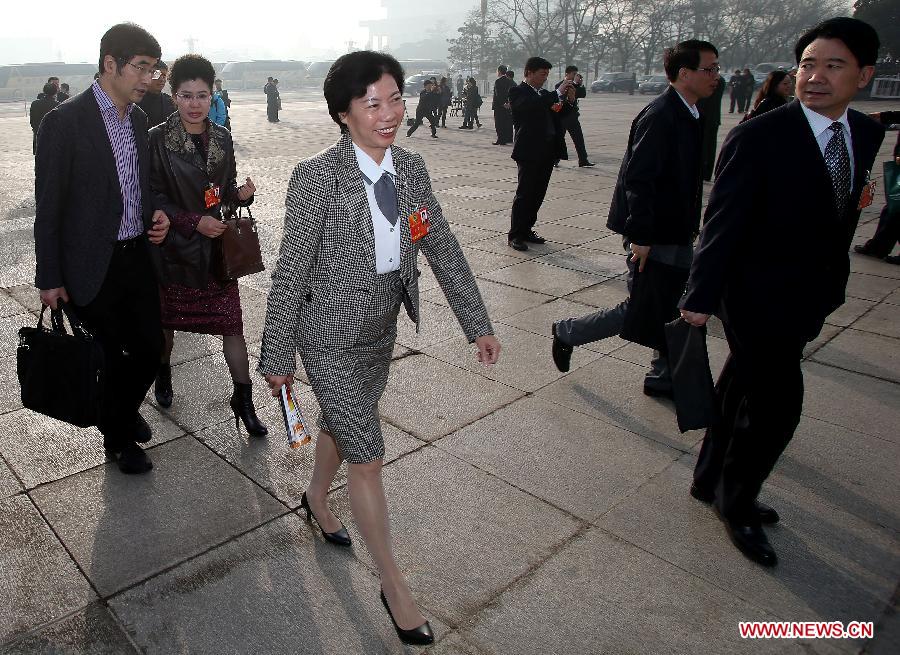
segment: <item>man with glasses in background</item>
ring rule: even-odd
[[[164,61],[158,60],[151,76],[151,81],[144,96],[138,104],[147,116],[147,125],[149,129],[165,121],[168,116],[176,110],[172,97],[163,91],[167,82],[168,66]]]
[[[153,465],[138,443],[150,441],[152,431],[138,410],[158,370],[163,343],[157,278],[159,247],[168,233],[169,218],[155,207],[149,183],[150,157],[146,115],[136,105],[146,94],[161,54],[158,41],[141,27],[129,23],[112,26],[100,40],[99,77],[88,89],[45,115],[38,131],[35,164],[36,216],[35,220],[36,280],[42,303],[54,309],[64,300],[103,346],[106,362],[105,396],[99,425],[107,455],[116,459],[124,474],[146,473]]]

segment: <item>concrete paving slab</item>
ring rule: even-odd
[[[91,603],[87,608],[4,645],[0,645],[0,655],[22,655],[76,653],[80,655],[136,654],[139,652],[133,646],[106,607],[99,603]]]
[[[222,353],[223,346],[221,338],[213,335],[198,334],[176,331],[170,363],[174,366],[206,357]]]
[[[517,258],[523,260],[535,259],[552,252],[568,248],[566,244],[549,242],[542,244],[528,244],[530,250],[526,251],[517,251],[509,246],[507,234],[505,232],[503,235],[489,239],[482,240],[468,245],[473,248],[484,251]],[[510,228],[507,224],[506,231]]]
[[[835,337],[842,332],[843,328],[825,323],[818,336],[812,341],[807,343],[803,350],[803,358],[810,358],[819,350],[828,343]],[[723,339],[724,337],[724,329],[723,331]]]
[[[9,287],[6,290],[13,299],[30,312],[40,312],[41,304],[39,297],[39,292],[32,284],[22,284]]]
[[[827,317],[826,322],[831,325],[842,327],[847,327],[851,325],[873,307],[875,306],[875,302],[852,297],[847,297],[846,302],[839,308]]]
[[[673,403],[669,400],[645,396],[642,391],[643,377],[649,367],[636,365],[605,356],[569,374],[563,378],[537,391],[536,395],[551,401],[597,418],[673,448],[684,451],[689,450],[702,436],[702,431],[693,431],[683,434],[678,433]]]
[[[833,338],[813,355],[812,359],[815,361],[858,372],[874,377],[900,383],[900,340],[849,328]]]
[[[23,487],[4,461],[0,458],[0,499],[9,497],[22,491]]]
[[[805,390],[803,412],[804,416],[813,417],[846,428],[850,431],[865,433],[896,444],[900,443],[900,435],[896,429],[900,422],[900,387],[894,383],[873,379],[857,373],[812,362],[805,362],[802,366]]]
[[[490,380],[453,365],[422,355],[414,355],[399,360],[393,364],[387,387],[379,407],[382,418],[408,433],[420,439],[432,441],[476,420],[523,395],[523,392]]]
[[[764,485],[761,500],[777,509],[781,516],[780,523],[765,530],[779,558],[778,567],[767,569],[750,562],[732,545],[711,508],[688,496],[695,458],[687,455],[598,520],[597,524],[625,540],[698,577],[749,602],[759,609],[787,620],[874,620],[893,593],[900,570],[900,546],[895,533],[875,525],[796,487],[788,491],[771,482]]]
[[[900,339],[900,306],[885,303],[881,303],[869,311],[852,325],[854,329],[870,332],[878,334],[896,339]],[[895,347],[900,348],[900,342],[897,342]]]
[[[900,288],[900,281],[894,279],[878,276],[859,273],[855,273],[850,276],[846,291],[847,297],[854,297],[874,301],[880,301],[893,292]]]
[[[416,596],[442,620],[452,625],[462,621],[484,605],[511,582],[540,563],[578,530],[582,523],[547,504],[444,452],[428,447],[394,462],[384,470],[384,484],[389,507],[395,555]],[[346,522],[351,516],[347,488],[334,492],[336,511]],[[360,560],[372,566],[370,556],[360,541],[354,548]],[[360,534],[352,519],[347,525],[352,535]]]
[[[536,308],[553,299],[553,296],[534,292],[483,279],[479,279],[477,283],[490,318],[494,322],[507,316]],[[441,288],[434,288],[422,294],[422,298],[434,303],[449,306]]]
[[[155,467],[152,472],[139,476],[126,476],[112,463],[44,486],[32,492],[33,498],[79,565],[102,595],[112,594],[180,562],[282,513],[286,508],[191,437],[187,436],[173,442],[156,447],[151,452]]]
[[[445,341],[461,333],[461,329],[455,315],[448,305],[428,301],[423,298],[420,302],[420,320],[418,334],[415,324],[410,321],[402,307],[397,322],[397,343],[402,345],[414,351],[419,351],[428,346]],[[441,290],[437,289],[435,295],[443,295]]]
[[[0,445],[0,453],[22,481],[27,489],[103,464],[107,460],[102,445],[102,436],[96,428],[81,429],[26,409],[22,409],[0,416],[0,433],[8,436]],[[153,440],[146,446],[152,446],[176,438],[185,432],[150,405],[144,404],[140,412],[153,430]]]
[[[587,229],[596,230],[599,235],[605,232],[605,236],[609,236],[610,232],[606,227],[608,208],[608,203],[596,202],[591,203],[592,211],[578,215],[574,215],[558,219],[552,222],[557,225],[563,225]],[[619,251],[621,251],[621,237],[619,237]]]
[[[586,521],[594,520],[677,459],[681,452],[635,435],[586,415],[536,397],[529,397],[520,400],[442,439],[438,447]]]
[[[546,239],[557,244],[561,244],[573,246],[577,246],[587,241],[595,239],[602,236],[599,230],[572,226],[555,223],[545,222],[540,229],[539,234]]]
[[[686,653],[779,653],[785,644],[774,641],[741,640],[737,623],[742,620],[775,620],[772,615],[761,611],[734,595],[601,530],[593,529],[569,543],[539,570],[508,589],[469,626],[463,627],[462,635],[487,651],[542,655],[549,653],[675,654]],[[667,594],[665,588],[678,588],[679,594]]]
[[[486,279],[537,292],[558,296],[566,295],[602,281],[608,277],[560,267],[534,261],[527,261],[485,274],[481,276]]]
[[[17,375],[17,363],[15,355],[12,356],[0,358],[0,413],[5,413],[18,409],[22,407],[21,398],[21,391]]]
[[[451,230],[457,238],[460,244],[470,243],[484,239],[498,236],[500,232],[493,230],[489,230],[471,227],[463,224],[451,224]]]
[[[0,290],[0,318],[4,318],[10,316],[23,313],[27,310],[21,305],[8,293],[6,291]]]
[[[0,605],[0,644],[22,633],[86,605],[96,598],[96,594],[27,496],[19,495],[0,500],[0,589],[3,601]]]
[[[18,344],[18,330],[22,327],[36,327],[37,321],[33,315],[23,311],[20,313],[0,318],[0,334],[12,336],[4,339],[0,340],[0,358],[15,357]],[[46,318],[49,320],[49,314]]]
[[[567,300],[583,303],[598,308],[614,307],[629,297],[626,281],[619,279],[610,279],[580,290],[566,296]]]
[[[463,250],[466,259],[473,273],[477,276],[490,271],[501,269],[519,262],[520,258],[495,253],[491,253],[471,247],[464,246]]]
[[[850,268],[851,272],[875,275],[888,278],[900,279],[900,267],[877,258],[861,255],[851,251],[850,256]]]
[[[623,245],[622,236],[615,233],[609,233],[607,236],[593,241],[586,242],[582,245],[587,248],[604,251],[612,254],[621,256],[624,261],[625,255]]]
[[[113,599],[110,604],[142,651],[149,654],[190,653],[256,653],[279,654],[314,653],[320,654],[421,652],[403,648],[378,597],[378,579],[355,559],[352,549],[342,549],[310,537],[309,528],[295,515],[289,514],[129,590]],[[432,623],[438,635],[448,630],[442,624]]]

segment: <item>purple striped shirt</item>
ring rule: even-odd
[[[128,103],[124,119],[120,119],[118,109],[96,80],[91,87],[100,110],[115,159],[124,210],[117,237],[119,241],[130,239],[141,235],[144,230],[142,215],[142,210],[138,155],[131,116],[134,107],[133,103]]]

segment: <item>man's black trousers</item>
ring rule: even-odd
[[[517,161],[518,171],[518,185],[512,207],[511,218],[511,227],[507,237],[511,240],[518,239],[525,239],[531,232],[537,220],[537,215],[544,199],[553,169],[554,159],[549,157],[545,159],[522,161]]]
[[[510,144],[513,140],[513,126],[511,113],[508,109],[503,108],[493,110],[494,116],[496,133],[498,142],[502,144]]]
[[[571,137],[577,151],[579,163],[584,163],[588,161],[588,157],[587,153],[582,129],[579,119],[579,115],[577,111],[573,111],[562,118],[562,123],[565,129]]]

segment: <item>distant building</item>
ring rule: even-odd
[[[473,8],[480,5],[480,0],[465,0],[459,3],[449,3],[445,0],[380,0],[386,11],[386,18],[373,20],[360,21],[360,26],[368,28],[370,36],[366,48],[393,52],[402,58],[413,58],[417,59],[434,58],[445,59],[447,55],[446,42],[436,42],[432,40],[427,44],[421,43],[428,39],[429,26],[437,26],[441,21],[447,26],[448,38],[456,34],[456,29],[464,23],[467,13]],[[422,51],[423,44],[434,50]],[[403,45],[413,46],[406,49]]]

